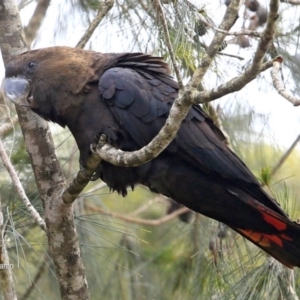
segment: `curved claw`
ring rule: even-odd
[[[91,144],[90,147],[91,152],[95,154],[97,153],[97,149],[99,149],[104,146],[107,142],[108,139],[106,135],[105,134],[101,134],[99,138],[98,142]]]
[[[90,181],[95,181],[99,179],[100,177],[100,171],[98,170],[96,170],[94,174],[91,176]]]

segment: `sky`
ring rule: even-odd
[[[271,85],[271,81],[270,70],[266,70],[263,75],[265,84],[261,87],[255,81],[246,86],[242,91],[223,97],[215,102],[223,106],[230,106],[238,101],[245,101],[259,113],[265,114],[269,121],[268,131],[267,135],[270,140],[283,148],[288,148],[300,133],[300,107],[295,107],[279,95]],[[81,21],[82,15],[79,11],[73,11],[71,7],[64,7],[60,1],[53,1],[48,10],[46,19],[42,26],[43,37],[39,39],[33,48],[39,48],[55,45],[62,45],[75,46],[77,42],[83,34],[87,25],[87,21],[83,26]],[[104,43],[101,35],[99,46],[94,37],[92,45],[93,49],[103,52],[118,52],[131,51],[130,46],[120,39],[116,38],[107,31],[109,43]],[[200,7],[199,2],[206,4],[207,12],[215,17],[216,22],[221,19],[226,7],[217,1],[192,1]],[[76,17],[68,19],[69,25],[67,28],[69,34],[60,36],[58,34],[54,35],[53,33],[57,28],[56,22],[58,14],[61,21],[64,18],[66,9]],[[245,57],[245,61],[250,58],[253,52],[253,48],[243,51],[238,47],[230,44],[224,51],[224,52]],[[21,11],[21,17],[23,24],[27,24],[37,3],[34,1]],[[292,8],[295,13],[291,13],[290,9],[287,5],[282,14],[281,22],[285,22],[286,19],[296,18],[296,21],[299,20],[300,14],[299,8]],[[227,61],[229,64],[229,59],[223,59],[224,66],[222,76],[224,81],[236,76],[238,73],[225,65]],[[215,75],[210,72],[206,78],[206,88],[211,88],[215,86],[215,80],[211,80]],[[4,68],[2,64],[0,67],[0,76],[4,77]],[[234,28],[238,29],[242,20],[241,17]],[[287,87],[288,85],[288,73],[284,71],[287,76]],[[293,49],[296,55],[299,49]],[[49,35],[44,33],[49,31]],[[262,0],[261,2],[269,3]],[[299,144],[297,149],[300,150]]]

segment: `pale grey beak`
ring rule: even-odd
[[[3,85],[4,95],[7,99],[13,102],[14,104],[24,106],[30,106],[30,97],[28,97],[30,92],[30,85],[29,81],[23,78],[19,77],[13,77],[9,78],[6,78]]]

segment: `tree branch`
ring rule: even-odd
[[[292,152],[300,140],[300,135],[298,135],[298,136],[292,144],[288,149],[282,156],[278,162],[273,168],[270,173],[270,176],[274,176],[275,174],[278,170],[283,164]]]
[[[206,50],[206,51],[200,65],[196,70],[191,80],[187,85],[187,89],[196,89],[198,85],[202,80],[205,75],[224,40],[226,36],[226,34],[219,32],[217,32],[214,37],[211,43]],[[230,30],[236,21],[238,17],[238,11],[241,5],[242,4],[240,0],[233,0],[229,6],[228,6],[223,19],[219,27],[222,30],[226,32]]]
[[[173,140],[179,129],[182,121],[185,117],[189,110],[190,106],[189,101],[192,99],[191,90],[188,94],[185,90],[183,93],[179,93],[179,97],[175,101],[171,108],[169,116],[165,124],[156,137],[147,145],[136,151],[130,152],[123,151],[112,146],[106,143],[105,136],[101,136],[100,140],[96,147],[93,146],[92,151],[100,156],[104,160],[112,164],[125,167],[132,166],[138,166],[150,161],[161,153],[169,144]],[[243,87],[254,78],[247,82],[238,79],[241,77],[228,81],[228,83],[210,91],[196,92],[195,93],[201,94],[203,99],[216,99],[224,95],[224,91],[233,92],[231,88],[236,88],[240,89]],[[273,62],[272,61],[266,63],[261,66],[261,70],[263,71],[271,67]]]
[[[3,164],[7,170],[20,197],[27,210],[33,218],[43,231],[47,230],[46,229],[46,225],[44,221],[41,217],[38,212],[31,203],[26,194],[19,178],[6,153],[2,142],[0,138],[0,156],[2,160]]]
[[[251,70],[252,66],[246,69],[245,73],[242,74],[238,77],[234,78],[223,84],[211,90],[205,90],[201,92],[196,92],[192,95],[193,99],[192,100],[194,104],[207,103],[220,98],[226,95],[240,90],[253,80],[255,79],[257,75],[273,66],[273,61],[269,61],[261,65],[261,70],[254,76]],[[246,74],[252,74],[250,76]]]
[[[99,24],[102,20],[107,14],[113,6],[114,4],[114,0],[105,0],[100,2],[99,7],[97,14],[86,31],[85,33],[79,41],[76,46],[76,48],[84,48],[86,44],[92,35]]]
[[[280,70],[283,59],[281,57],[277,57],[273,62],[273,67],[271,70],[271,75],[273,82],[273,84],[278,93],[283,97],[290,102],[295,106],[299,106],[300,104],[300,99],[295,97],[287,92],[282,83],[280,77]]]
[[[157,196],[147,201],[146,203],[135,210],[133,212],[129,213],[129,216],[133,217],[138,215],[145,211],[151,206],[155,203],[156,203],[162,199],[164,197],[160,195],[157,195]]]
[[[263,59],[273,37],[275,30],[275,23],[278,17],[279,0],[270,0],[270,13],[269,13],[266,27],[261,36],[252,64],[242,75],[215,89],[208,91],[198,92],[197,87],[208,69],[220,46],[224,39],[225,34],[221,33],[217,33],[214,37],[205,54],[201,64],[197,69],[184,91],[180,92],[178,98],[174,101],[165,124],[157,135],[150,143],[139,150],[131,152],[125,152],[110,145],[106,144],[105,136],[102,136],[97,146],[91,149],[96,153],[104,160],[114,165],[126,167],[131,166],[138,166],[147,162],[158,156],[169,144],[175,137],[180,127],[181,123],[186,116],[192,104],[205,103],[213,100],[232,92],[239,90],[255,78],[261,72],[272,66],[272,62],[262,63]],[[237,17],[240,1],[236,0],[231,2],[219,27],[223,30],[228,31],[233,25]]]
[[[298,0],[280,0],[280,2],[285,3],[287,3],[293,5],[300,5],[300,1]]]
[[[155,220],[150,220],[132,217],[132,216],[125,215],[115,212],[109,212],[104,210],[98,206],[90,204],[87,204],[86,207],[94,212],[101,213],[101,214],[116,218],[124,221],[127,222],[143,225],[158,226],[167,222],[168,222],[182,214],[186,213],[187,212],[191,210],[186,207],[183,207],[177,210],[176,210],[170,214],[166,215],[165,216]]]
[[[138,166],[147,162],[158,156],[170,143],[175,137],[192,104],[192,93],[199,93],[196,89],[202,78],[208,69],[219,48],[225,37],[225,34],[217,33],[213,39],[204,56],[202,63],[195,72],[191,80],[183,92],[179,92],[178,98],[174,102],[170,110],[170,112],[165,124],[157,135],[153,139],[150,143],[139,150],[131,152],[125,152],[105,143],[105,136],[100,137],[100,141],[96,147],[94,146],[92,150],[100,156],[104,160],[114,165],[126,167],[131,166]],[[237,17],[240,1],[234,0],[229,6],[219,27],[227,31],[233,26]]]
[[[88,184],[97,168],[102,160],[100,156],[92,154],[93,155],[90,155],[87,161],[87,167],[79,171],[76,176],[70,184],[65,190],[62,195],[62,198],[65,203],[71,203],[75,201],[78,196],[86,186]]]
[[[18,117],[17,115],[11,118],[9,118],[9,122],[6,123],[1,126],[0,127],[0,137],[2,137],[6,135],[13,129],[15,125],[18,121]]]
[[[172,63],[176,76],[179,85],[179,89],[181,89],[181,91],[184,87],[180,73],[177,62],[175,56],[173,47],[171,41],[169,33],[168,27],[164,13],[160,0],[155,0],[154,2],[154,6],[156,9],[161,20],[163,27],[166,43]]]
[[[219,98],[229,93],[237,91],[241,89],[247,84],[254,79],[255,79],[258,74],[267,68],[271,66],[270,62],[262,64],[263,60],[273,38],[275,30],[275,23],[278,18],[279,0],[270,0],[270,11],[269,13],[266,27],[261,36],[253,61],[251,65],[242,75],[237,78],[235,78],[213,90],[200,92],[195,92],[191,95],[193,104],[205,103]]]
[[[85,300],[89,298],[89,294],[85,272],[81,257],[77,234],[74,219],[72,206],[64,204],[61,198],[62,193],[65,187],[65,179],[58,158],[56,157],[54,143],[47,123],[30,110],[22,107],[16,107],[27,150],[30,158],[37,185],[44,209],[45,220],[47,227],[47,233],[49,249],[54,262],[58,282],[62,299],[80,299]],[[0,46],[5,66],[13,55],[19,54],[27,50],[26,42],[15,0],[0,0]]]
[[[261,33],[251,30],[247,30],[245,29],[241,31],[235,31],[231,32],[222,30],[215,27],[211,27],[215,30],[222,33],[227,34],[225,35],[240,36],[244,35],[256,37],[261,37]]]
[[[30,48],[33,41],[36,36],[38,29],[39,29],[48,9],[51,0],[39,0],[36,7],[34,12],[28,24],[24,29],[25,34],[27,42]]]

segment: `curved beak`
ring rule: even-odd
[[[30,91],[30,82],[27,80],[23,78],[19,77],[13,77],[9,78],[6,78],[4,81],[3,88],[5,97],[14,103],[14,104],[24,106],[30,106],[30,102],[28,98]]]

